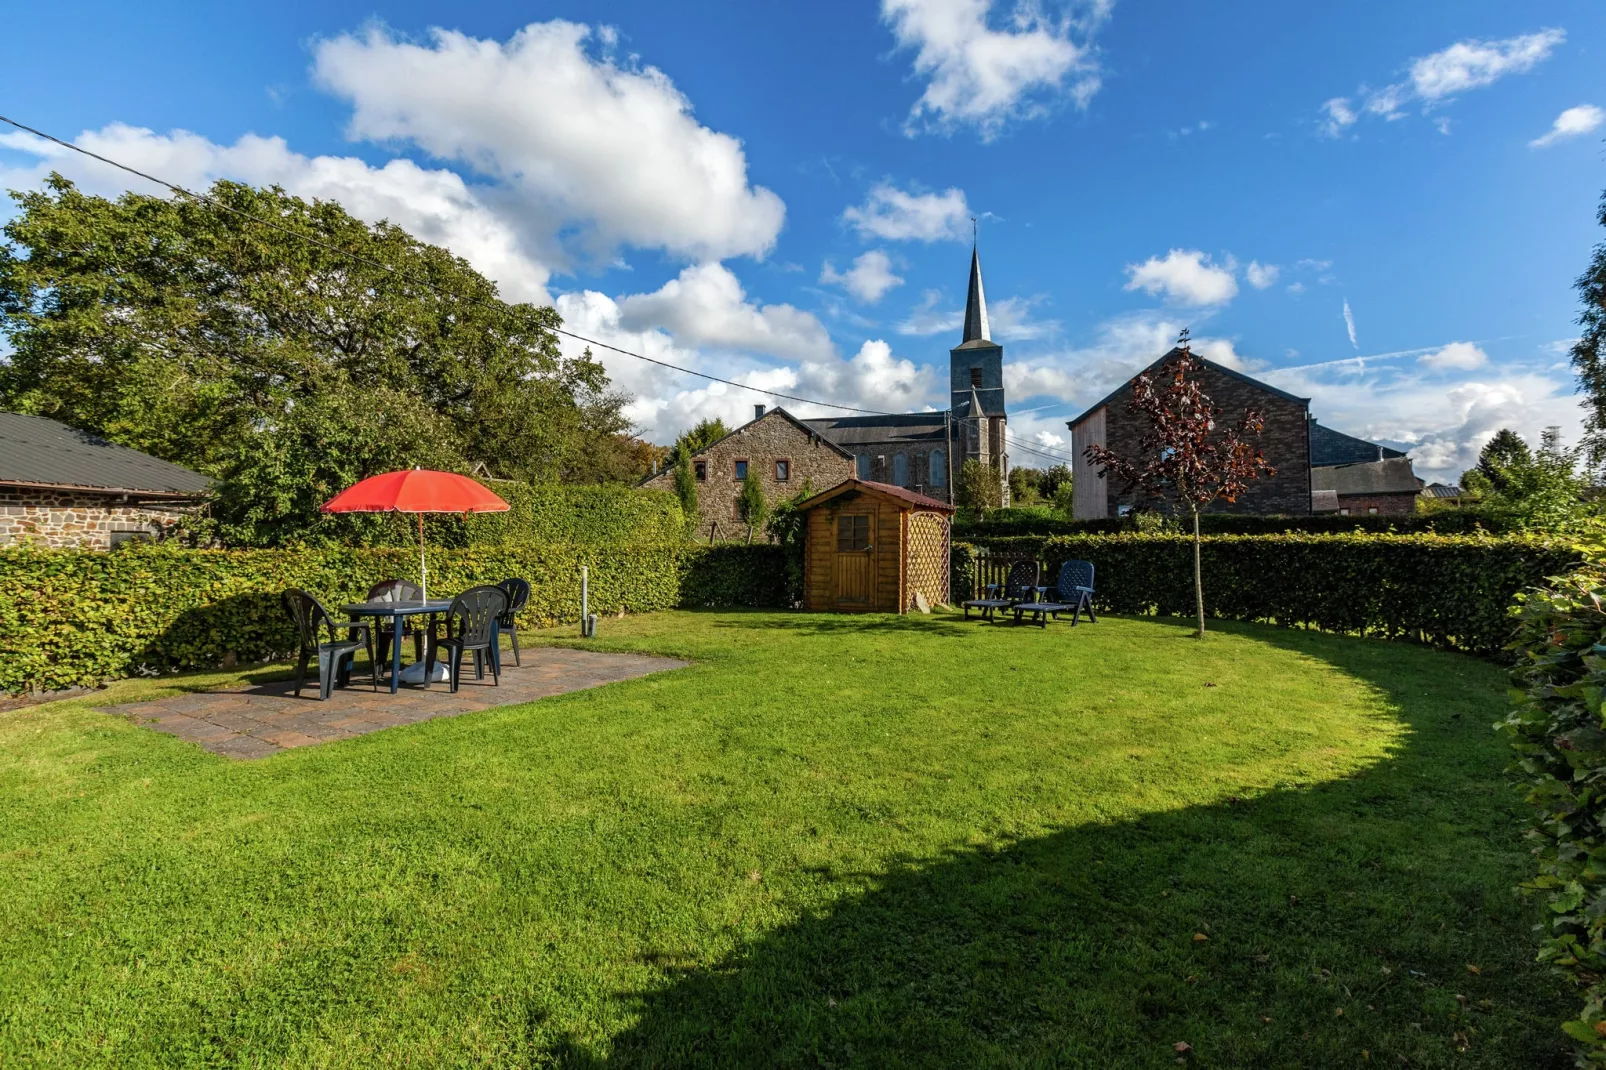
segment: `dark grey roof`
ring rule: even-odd
[[[1458,485],[1449,485],[1436,482],[1424,488],[1421,492],[1423,496],[1433,498],[1459,498],[1465,495],[1463,489]]]
[[[851,449],[856,446],[909,441],[918,442],[944,439],[947,433],[946,413],[939,411],[881,416],[837,417],[805,420],[805,424],[826,439],[844,449]]]
[[[973,252],[963,330],[962,344],[990,340],[990,333],[985,304],[978,251],[973,245]]]
[[[197,472],[109,442],[91,434],[42,417],[0,412],[0,484],[22,484],[178,496],[197,496],[208,490],[211,480]]]
[[[1383,459],[1405,457],[1406,453],[1346,434],[1327,427],[1313,419],[1309,423],[1310,459],[1311,466],[1326,466],[1367,462]]]
[[[1383,460],[1333,466],[1312,467],[1311,472],[1311,486],[1313,491],[1332,490],[1341,495],[1356,495],[1406,493],[1418,493],[1422,488],[1422,481],[1414,475],[1410,459],[1402,456]]]
[[[1310,399],[1297,396],[1194,353],[1192,357],[1202,365],[1220,373],[1241,381],[1273,395],[1301,404],[1308,405]],[[1113,401],[1137,376],[1150,372],[1180,353],[1180,347],[1173,348],[1074,418],[1067,422],[1067,426],[1073,428],[1093,413]]]

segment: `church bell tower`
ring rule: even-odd
[[[1009,504],[1005,396],[1002,374],[1002,346],[991,340],[978,253],[974,246],[961,344],[951,350],[951,412],[958,437],[956,462],[973,459],[997,469],[1004,489],[1004,504]]]

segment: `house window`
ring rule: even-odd
[[[693,461],[694,476],[697,481],[706,481],[707,477],[707,464],[706,460]]]
[[[970,382],[972,387],[981,387],[983,383],[983,370],[979,367],[973,367],[970,371]]]
[[[1350,515],[1350,509],[1346,507],[1344,508],[1340,508],[1339,513],[1342,516],[1346,516]]]
[[[865,515],[856,516],[839,516],[837,522],[837,552],[847,552],[864,551],[869,548],[869,527],[870,517]]]
[[[734,476],[737,481],[745,480],[748,472],[748,461],[745,459],[739,459],[734,462]]]
[[[1379,512],[1378,508],[1374,506],[1370,506],[1367,510],[1369,515],[1375,515]]]
[[[1128,504],[1117,505],[1116,515],[1119,517],[1125,517],[1131,515],[1132,511],[1132,506]]]
[[[789,481],[790,467],[789,459],[782,459],[775,460],[775,480],[778,482],[785,482]]]
[[[929,465],[929,482],[932,487],[946,487],[947,470],[945,453],[941,450],[935,450],[930,454]]]
[[[871,457],[867,454],[859,454],[856,458],[856,466],[857,478],[864,481],[869,481],[871,474]]]
[[[908,456],[901,452],[894,455],[893,472],[893,482],[898,486],[907,486],[909,481],[909,469]]]
[[[133,542],[150,542],[152,537],[148,530],[114,530],[109,533],[109,545],[114,548]]]

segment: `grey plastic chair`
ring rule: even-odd
[[[297,698],[302,690],[311,660],[317,657],[319,678],[319,700],[326,700],[337,683],[341,686],[349,686],[355,651],[366,649],[370,659],[371,685],[378,689],[378,673],[369,623],[364,621],[337,622],[315,596],[301,589],[290,589],[283,593],[282,601],[296,626],[300,645],[294,689]],[[320,629],[326,627],[329,640],[320,639]],[[342,640],[337,632],[347,629],[347,638]]]
[[[419,585],[400,579],[387,579],[373,585],[367,593],[365,601],[376,602],[422,601],[424,592]],[[402,636],[412,635],[415,661],[423,661],[426,627],[409,620],[403,620]],[[392,635],[390,628],[380,628],[376,630],[375,641],[379,662],[388,665]]]
[[[969,619],[971,608],[981,610],[983,620],[993,620],[995,611],[1012,607],[1018,602],[1032,597],[1039,581],[1039,564],[1035,561],[1017,561],[1011,566],[1004,584],[986,584],[987,597],[965,601],[962,605],[965,619]]]
[[[1059,619],[1059,614],[1068,611],[1072,612],[1072,627],[1078,623],[1081,611],[1085,609],[1091,622],[1098,623],[1092,604],[1094,592],[1095,567],[1090,561],[1068,560],[1060,566],[1057,583],[1052,587],[1037,587],[1037,598],[1013,605],[1014,620],[1019,623],[1024,613],[1032,613],[1032,622],[1045,628],[1050,618]]]
[[[444,616],[445,633],[439,636],[432,625],[431,640],[426,658],[425,687],[428,689],[438,651],[444,646],[451,654],[449,687],[454,693],[458,690],[464,653],[472,653],[476,679],[482,679],[488,662],[493,675],[493,685],[499,686],[499,666],[493,650],[498,638],[498,620],[507,608],[507,593],[498,586],[485,585],[472,588],[457,596]]]
[[[519,641],[516,624],[516,615],[528,602],[531,592],[531,586],[527,581],[520,578],[507,578],[497,585],[507,595],[507,606],[498,621],[498,629],[511,635],[511,642],[516,666],[521,665]],[[496,649],[497,666],[499,671],[500,663],[500,647],[498,642]]]

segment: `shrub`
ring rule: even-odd
[[[1540,871],[1523,889],[1544,899],[1540,960],[1557,968],[1579,988],[1583,1001],[1579,1014],[1561,1027],[1584,1046],[1578,1064],[1606,1068],[1606,853],[1606,727],[1602,715],[1602,696],[1606,689],[1606,570],[1592,565],[1560,578],[1522,600],[1513,679],[1519,691],[1515,708],[1500,726],[1519,756],[1512,770],[1524,774],[1530,786],[1526,797],[1539,811],[1532,833]]]
[[[142,665],[161,670],[215,667],[229,658],[250,662],[277,659],[292,650],[296,641],[278,598],[287,587],[306,587],[337,613],[339,604],[360,600],[372,583],[391,576],[416,576],[417,552],[399,548],[303,548],[229,551],[132,544],[112,552],[18,548],[0,549],[0,690],[12,692],[88,685],[132,673]],[[432,589],[449,592],[518,575],[532,582],[532,595],[521,619],[542,625],[579,619],[579,567],[589,567],[591,610],[600,614],[687,606],[784,605],[785,571],[778,547],[703,547],[671,545],[513,545],[432,551],[430,561]]]
[[[1208,616],[1413,640],[1485,656],[1498,656],[1514,634],[1513,596],[1574,565],[1579,555],[1567,544],[1528,538],[1366,534],[1329,535],[1287,534],[1267,536],[1205,536],[1201,548]],[[1193,610],[1191,539],[1181,534],[1124,534],[990,540],[988,552],[1038,557],[1049,567],[1048,582],[1063,559],[1088,559],[1097,566],[1097,607],[1117,613],[1187,615]],[[955,545],[955,588],[966,591],[980,550]]]
[[[1330,534],[1364,532],[1409,534],[1427,532],[1442,534],[1469,534],[1480,531],[1500,535],[1518,530],[1510,515],[1493,509],[1463,508],[1403,516],[1357,515],[1276,516],[1226,513],[1205,513],[1199,518],[1203,534],[1255,535],[1285,533]],[[984,517],[956,516],[954,537],[982,543],[1004,537],[1091,534],[1114,534],[1136,530],[1137,517],[1074,520],[1056,516],[1040,508],[988,510]]]

